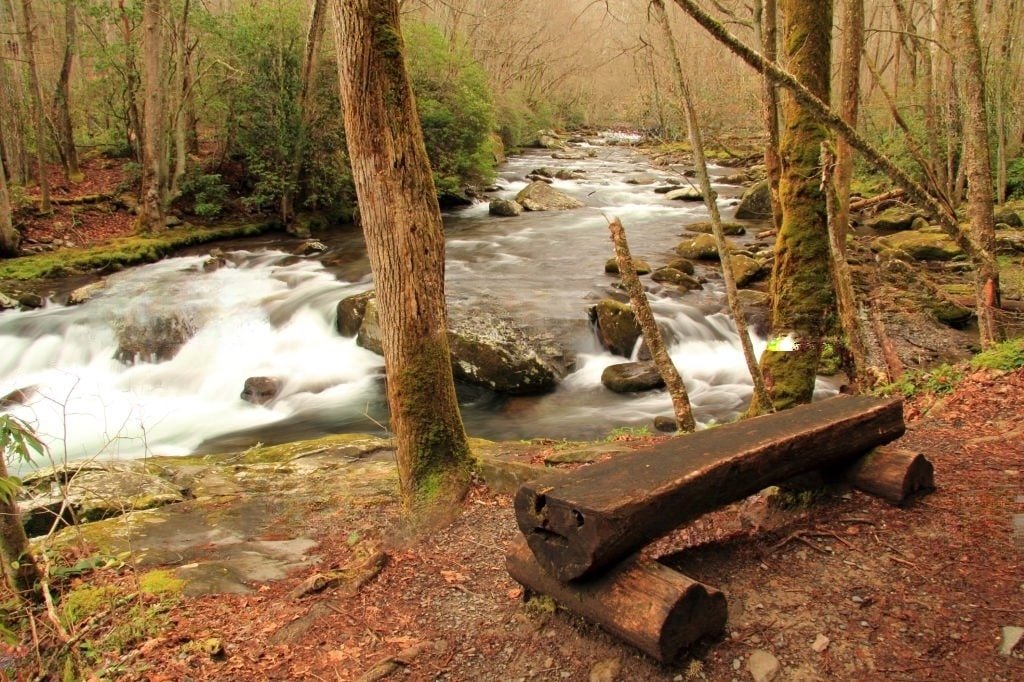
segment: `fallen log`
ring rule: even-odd
[[[719,590],[696,581],[655,561],[632,556],[594,580],[568,584],[560,582],[540,567],[524,539],[518,537],[511,546],[506,559],[508,571],[514,579],[529,590],[549,596],[566,609],[591,621],[662,662],[674,662],[684,650],[706,635],[714,635],[724,630],[727,618],[726,598]]]
[[[888,192],[871,197],[850,202],[849,209],[852,212],[859,212],[878,206],[887,202],[893,202],[905,198],[906,194],[905,190],[901,189],[896,189]]]
[[[807,471],[837,466],[903,434],[902,399],[885,400],[862,396],[840,396],[828,400],[672,439],[652,448],[595,464],[564,480],[525,483],[518,491],[514,502],[518,525],[542,568],[563,582],[595,575],[660,536],[701,515]]]
[[[878,447],[859,459],[844,472],[844,478],[858,490],[881,498],[892,504],[899,506],[904,504],[917,493],[934,490],[934,468],[930,461],[922,454],[914,451],[891,447]]]

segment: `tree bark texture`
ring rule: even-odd
[[[65,41],[63,58],[53,101],[56,135],[67,180],[75,179],[80,174],[77,150],[74,138],[74,129],[70,109],[71,96],[70,85],[77,40],[77,20],[75,0],[65,0]]]
[[[449,351],[444,290],[444,242],[443,227],[421,129],[406,68],[396,0],[347,0],[334,2],[336,42],[344,123],[364,234],[375,282],[387,379],[387,390],[405,510],[415,516],[441,511],[463,496],[468,487],[471,458],[455,394]]]
[[[864,0],[845,0],[843,23],[843,48],[840,60],[841,87],[840,94],[840,115],[847,124],[856,130],[859,111],[860,97],[860,69],[864,44],[865,26]],[[854,150],[844,138],[838,138],[836,145],[836,163],[835,184],[838,201],[834,225],[838,242],[839,254],[845,254],[846,240],[850,225],[850,186],[853,172]]]
[[[842,396],[774,414],[748,419],[669,440],[653,447],[585,467],[561,480],[524,483],[517,492],[514,503],[518,525],[543,569],[563,582],[596,575],[671,530],[702,515],[802,473],[839,465],[897,438],[905,432],[901,400],[884,400],[862,396]]]
[[[45,145],[43,97],[35,52],[35,20],[31,0],[22,0],[21,29],[23,36],[22,42],[26,68],[28,72],[32,110],[36,167],[41,199],[40,210],[46,214],[51,210],[48,174],[45,159]]]
[[[790,336],[796,341],[792,350],[767,350],[762,357],[761,366],[774,409],[787,409],[811,400],[826,327],[826,317],[833,304],[833,293],[830,280],[825,198],[821,188],[818,169],[821,144],[828,138],[828,130],[791,95],[783,97],[783,126],[780,150],[782,169],[780,192],[782,223],[775,245],[775,263],[772,276],[772,306],[771,329],[774,336]],[[783,0],[784,30],[784,54],[790,71],[807,89],[823,101],[827,101],[830,89],[831,3],[817,0]]]
[[[2,571],[14,591],[24,597],[29,598],[41,578],[40,570],[31,552],[30,545],[21,522],[21,518],[14,500],[0,496],[0,559],[3,563]],[[4,457],[0,455],[0,478],[7,478],[8,472]],[[17,569],[12,565],[17,562]]]
[[[661,662],[672,663],[688,647],[704,636],[719,634],[725,627],[727,616],[726,598],[719,590],[696,581],[657,562],[634,555],[593,581],[569,584],[561,583],[542,569],[522,538],[517,538],[511,546],[506,558],[506,565],[511,576],[529,590],[550,596],[566,609],[595,623]]]
[[[781,229],[782,215],[782,207],[780,199],[781,161],[779,154],[780,140],[778,92],[776,83],[765,72],[762,76],[762,104],[761,111],[767,135],[767,140],[764,157],[767,176],[769,180],[773,226],[777,232]],[[778,9],[776,0],[765,0],[754,5],[761,10],[760,25],[760,41],[765,59],[773,62],[777,61],[778,39]]]
[[[996,343],[1001,337],[996,312],[1000,305],[999,268],[995,256],[995,234],[993,181],[987,123],[984,72],[974,0],[954,0],[951,11],[957,48],[957,64],[964,101],[964,119],[963,124],[965,167],[968,185],[968,199],[967,212],[973,237],[983,251],[991,255],[978,265],[977,281],[979,306],[977,312],[980,335],[983,347]]]
[[[766,60],[763,56],[746,46],[699,6],[694,0],[673,0],[682,8],[710,34],[753,68],[767,73],[781,85],[815,117],[846,140],[870,162],[906,191],[909,197],[918,202],[936,215],[943,230],[968,256],[979,272],[998,269],[994,254],[980,245],[968,230],[961,229],[956,216],[949,204],[932,195],[918,182],[911,177],[844,121],[819,97],[811,90],[803,85],[793,74]],[[987,305],[985,297],[979,291],[978,308]]]
[[[745,361],[752,379],[753,389],[752,405],[757,406],[764,411],[770,411],[771,403],[749,334],[745,316],[739,300],[735,278],[730,258],[730,251],[725,236],[717,203],[717,193],[713,190],[708,172],[699,119],[687,79],[683,71],[663,0],[655,0],[651,3],[655,20],[659,25],[667,45],[670,59],[686,116],[688,135],[694,158],[694,164],[702,194],[711,219],[713,233],[721,262],[728,303],[741,345]]]
[[[857,489],[885,500],[893,505],[902,506],[915,495],[935,489],[934,468],[931,462],[922,454],[915,451],[886,446],[876,448],[854,463],[844,474],[844,479]]]
[[[166,167],[164,156],[164,110],[162,54],[163,40],[163,0],[143,0],[143,59],[144,63],[143,78],[144,102],[142,140],[141,198],[138,224],[140,232],[159,232],[165,229],[163,190],[162,186]]]
[[[692,433],[696,426],[685,385],[668,352],[667,348],[636,272],[624,229],[618,218],[613,218],[608,224],[622,281],[629,294],[632,307],[643,336],[651,353],[655,364],[668,389],[673,405],[677,427],[684,433]]]
[[[6,169],[0,159],[0,257],[10,257],[18,255],[21,238],[20,233],[13,227],[12,209],[8,187]],[[4,131],[0,128],[0,147],[3,143]]]

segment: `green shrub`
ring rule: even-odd
[[[979,354],[972,359],[971,366],[975,369],[990,369],[1004,371],[1012,371],[1024,367],[1024,338],[1017,338],[999,344]]]
[[[182,179],[180,188],[182,197],[192,201],[192,211],[195,215],[206,218],[211,218],[220,215],[227,199],[228,187],[223,181],[221,174],[207,174],[198,169],[190,169]]]
[[[1019,199],[1024,198],[1024,157],[1020,157],[1010,162],[1007,168],[1007,185],[1006,189],[1007,197],[1013,199]]]

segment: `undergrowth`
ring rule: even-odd
[[[1017,338],[996,345],[974,356],[969,362],[953,364],[945,363],[929,370],[911,370],[904,373],[899,379],[876,390],[877,394],[882,396],[901,395],[908,397],[923,395],[941,396],[953,392],[968,372],[986,369],[1007,372],[1024,367],[1024,338]]]

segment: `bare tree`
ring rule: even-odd
[[[64,0],[65,20],[65,41],[62,61],[52,105],[57,144],[67,180],[75,179],[80,175],[78,156],[74,135],[74,128],[71,115],[71,91],[70,86],[75,54],[77,47],[77,10],[74,0]]]
[[[860,73],[861,57],[864,46],[865,19],[864,12],[864,0],[846,0],[843,18],[843,47],[839,66],[841,78],[840,114],[845,122],[853,128],[857,128],[860,100]],[[838,202],[835,219],[833,227],[836,233],[836,246],[841,254],[845,253],[846,237],[849,230],[850,214],[849,208],[850,198],[850,185],[853,173],[854,149],[841,137],[836,144],[836,161],[835,184]]]
[[[345,129],[367,249],[376,284],[392,429],[394,433],[405,511],[421,519],[450,509],[467,491],[471,458],[455,394],[449,350],[444,292],[444,238],[441,218],[406,65],[397,0],[334,0],[335,34]]]
[[[143,79],[144,101],[142,140],[142,171],[141,198],[138,225],[141,232],[159,232],[165,229],[163,186],[167,168],[164,150],[164,74],[162,57],[163,39],[164,0],[143,0],[143,56],[144,64]]]
[[[0,158],[0,257],[9,257],[18,255],[20,243],[20,235],[13,225],[12,214],[12,209],[8,187],[6,169]],[[0,128],[0,147],[3,147],[4,133]]]
[[[36,26],[31,0],[22,0],[21,24],[22,43],[29,80],[30,93],[32,104],[32,111],[37,177],[41,195],[40,210],[45,213],[51,211],[49,181],[45,158],[45,145],[43,97],[35,52],[35,32]]]

